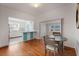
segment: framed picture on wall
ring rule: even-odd
[[[76,13],[76,26],[78,30],[79,28],[79,17],[78,19],[79,15],[79,4],[77,4]]]

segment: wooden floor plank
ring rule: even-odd
[[[35,39],[27,42],[23,42],[11,45],[7,47],[0,48],[0,56],[45,56],[45,52],[44,54],[45,50],[44,45],[44,41],[42,40]],[[74,48],[66,47],[64,48],[64,52],[63,56],[75,56],[76,55],[75,50]],[[47,55],[49,55],[48,52]]]

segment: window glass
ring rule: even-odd
[[[33,21],[23,20],[15,18],[9,17],[9,24],[10,32],[18,31],[21,32],[34,31],[34,22]]]

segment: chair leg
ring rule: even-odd
[[[47,50],[48,56],[50,56],[50,50],[49,49]]]
[[[59,57],[59,48],[57,48],[57,54]]]
[[[47,56],[47,50],[45,48],[45,56]]]
[[[51,51],[49,49],[49,56],[51,56],[50,53]]]
[[[54,48],[54,57],[56,54],[56,48]]]
[[[64,55],[64,46],[63,44],[62,51],[62,55]]]

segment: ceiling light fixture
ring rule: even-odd
[[[36,8],[38,8],[40,5],[40,3],[32,3],[31,5]]]

